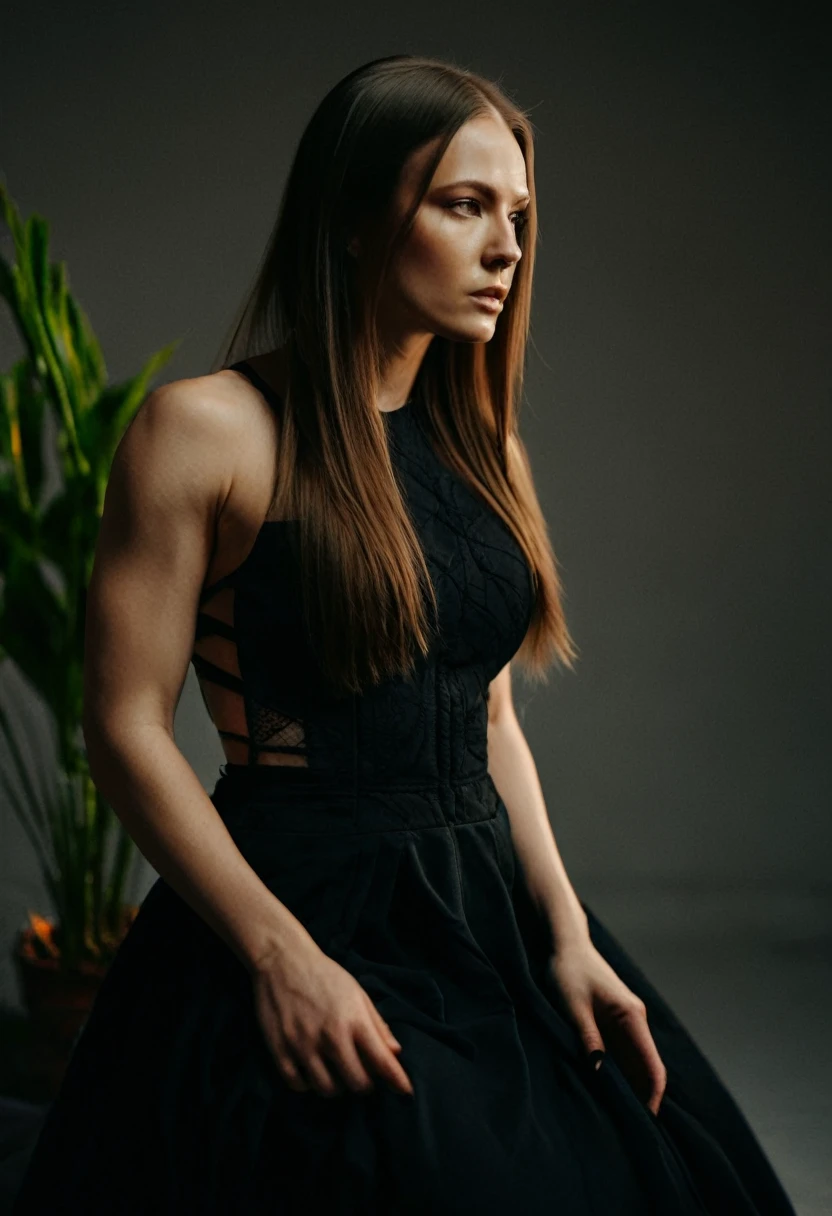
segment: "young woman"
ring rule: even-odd
[[[218,369],[152,391],[124,437],[113,465],[88,605],[85,734],[95,778],[159,875],[105,980],[34,1152],[15,1213],[122,1213],[548,1216],[793,1216],[793,1209],[745,1118],[670,1008],[571,887],[553,838],[533,760],[511,703],[511,662],[516,658],[534,678],[577,657],[563,615],[558,574],[517,424],[537,228],[531,124],[494,83],[440,61],[399,55],[364,66],[340,82],[320,104],[298,146],[272,242]],[[191,661],[228,758],[210,798],[175,744],[172,718]]]

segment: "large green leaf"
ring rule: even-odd
[[[0,260],[0,294],[24,343],[25,356],[0,378],[0,660],[11,660],[48,708],[55,728],[59,769],[56,781],[45,791],[42,758],[33,757],[14,738],[20,707],[0,708],[0,733],[11,768],[0,772],[0,786],[32,843],[59,923],[62,961],[109,957],[122,927],[123,893],[135,847],[114,812],[91,783],[82,735],[84,630],[87,594],[106,487],[116,447],[148,392],[151,381],[179,345],[174,341],[149,358],[137,374],[120,385],[108,385],[103,353],[87,317],[71,292],[65,263],[50,264],[48,224],[36,214],[23,221],[5,187],[0,182],[0,213],[13,239],[15,261]],[[46,467],[57,463],[63,485],[44,503]],[[54,436],[53,460],[46,461],[43,448],[48,434]]]

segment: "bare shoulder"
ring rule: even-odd
[[[171,381],[150,391],[121,440],[112,473],[163,512],[190,506],[208,511],[217,519],[228,510],[243,517],[268,507],[274,468],[276,433],[273,417],[262,397],[243,376],[227,368],[214,373]]]

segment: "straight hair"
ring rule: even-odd
[[[286,383],[278,425],[278,450],[270,517],[296,521],[305,622],[323,673],[335,688],[347,693],[412,670],[416,652],[428,655],[437,618],[437,601],[421,544],[405,503],[388,450],[384,417],[375,405],[384,368],[377,324],[378,302],[388,268],[408,234],[442,156],[459,127],[475,117],[496,111],[512,131],[524,156],[530,200],[518,238],[522,255],[492,339],[486,343],[455,342],[434,335],[413,383],[437,454],[504,522],[519,544],[532,575],[534,602],[530,622],[517,657],[530,679],[546,682],[553,660],[571,668],[578,652],[566,626],[558,566],[534,486],[529,456],[517,428],[529,327],[537,224],[532,123],[496,84],[464,68],[428,57],[397,55],[366,63],[339,81],[321,101],[301,136],[282,196],[278,216],[253,283],[211,370],[280,346],[286,350]],[[404,164],[414,152],[433,145],[408,213],[394,218],[393,198]],[[359,291],[347,242],[358,229],[374,232],[368,263],[362,250],[363,286]]]

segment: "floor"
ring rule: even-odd
[[[702,933],[702,915],[695,931],[671,909],[662,923],[663,932],[645,931],[644,924],[614,895],[594,894],[587,901],[612,929],[689,1028],[739,1102],[779,1174],[799,1216],[829,1216],[832,1212],[832,1036],[829,1031],[832,1002],[832,926],[815,920],[812,931],[781,918],[779,932],[762,931],[752,915],[728,920],[716,910],[707,933]],[[0,1098],[0,1216],[10,1211],[11,1200],[37,1130],[42,1111],[36,1106]],[[662,919],[651,917],[652,927]]]
[[[768,941],[718,939],[710,942],[687,942],[678,947],[659,942],[641,943],[636,954],[640,965],[681,1017],[740,1104],[779,1175],[799,1216],[832,1216],[832,1040],[829,1011],[832,1006],[832,938],[774,946]]]

